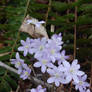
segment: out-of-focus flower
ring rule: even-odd
[[[42,86],[40,84],[37,88],[33,88],[29,91],[32,92],[46,92],[46,88],[42,88]]]
[[[65,54],[65,50],[64,50],[60,53],[60,57],[58,59],[58,65],[59,65],[64,61],[70,58],[68,57],[70,56],[66,56]]]
[[[27,24],[32,24],[36,26],[36,27],[40,27],[42,23],[43,24],[46,22],[44,21],[38,21],[37,19],[31,18],[33,19],[28,19],[27,22]]]
[[[41,67],[41,72],[44,73],[46,72],[47,67],[53,67],[53,65],[50,61],[50,59],[46,56],[42,57],[40,57],[38,63],[37,61],[34,65],[34,67]]]
[[[61,73],[59,66],[58,67],[54,66],[51,70],[50,68],[48,69],[47,70],[48,74],[49,72],[50,78],[48,78],[47,82],[50,83],[56,82],[55,83],[56,86],[58,87],[60,84],[61,83],[65,84],[70,83],[65,79],[65,75],[62,71]]]
[[[23,63],[24,65],[24,60],[22,58],[21,60],[18,52],[16,54],[16,59],[10,59],[12,65],[13,64],[14,64],[16,68],[21,68],[22,66]]]
[[[31,53],[29,52],[31,48],[31,42],[34,41],[29,38],[27,38],[26,41],[22,40],[21,41],[22,46],[21,46],[17,49],[20,51],[24,51],[24,56],[26,56],[28,52]]]
[[[84,75],[80,77],[78,77],[79,81],[78,83],[74,82],[72,83],[75,85],[75,89],[78,90],[78,88],[80,92],[87,92],[85,91],[86,89],[86,88],[90,86],[90,84],[86,82],[87,76],[88,75]],[[88,89],[88,91],[89,91],[89,90]]]
[[[78,63],[78,60],[75,59],[75,61],[74,59],[71,65],[70,63],[66,61],[62,62],[63,66],[61,64],[61,66],[60,70],[64,72],[66,76],[66,79],[70,81],[71,81],[73,78],[74,82],[78,83],[79,81],[78,75],[79,76],[85,75],[84,74],[84,72],[79,70],[80,69],[80,65],[76,63]]]

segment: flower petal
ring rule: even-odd
[[[34,65],[34,67],[40,67],[41,65],[41,63],[40,62],[36,62]]]
[[[46,81],[49,83],[53,83],[55,81],[55,77],[51,77]]]

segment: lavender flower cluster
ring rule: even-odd
[[[21,76],[19,77],[23,79],[23,80],[27,79],[31,72],[31,69],[26,65],[28,64],[25,64],[23,59],[20,59],[19,53],[17,51],[16,55],[16,59],[12,59],[10,60],[12,65],[13,63],[18,70],[18,74]]]
[[[88,88],[90,86],[89,83],[86,82],[87,76],[84,72],[80,70],[80,65],[78,64],[78,60],[76,59],[73,60],[72,64],[71,64],[66,60],[70,57],[66,55],[65,54],[65,50],[62,50],[62,47],[63,43],[61,33],[59,35],[55,34],[50,38],[52,39],[48,39],[44,37],[40,39],[41,38],[36,39],[32,39],[28,38],[25,40],[27,41],[21,40],[22,47],[21,45],[18,49],[18,51],[23,51],[23,55],[26,56],[27,56],[28,53],[35,56],[33,57],[37,59],[37,61],[38,62],[34,63],[34,67],[38,68],[41,67],[41,72],[43,73],[47,72],[50,76],[51,77],[47,79],[48,84],[49,83],[53,83],[54,82],[57,87],[61,85],[59,84],[68,84],[72,81],[73,81],[73,85],[75,85],[75,89],[80,91],[81,92],[90,92],[90,90],[86,88]],[[19,73],[21,78],[25,79],[30,75],[31,71],[25,63],[24,65],[24,60],[20,59],[18,52],[16,55],[16,59],[11,59],[12,62],[10,63],[15,64],[15,67],[18,68],[18,73]],[[35,91],[35,89],[32,89],[31,92],[41,92],[39,91]],[[58,65],[56,66],[55,64],[57,63]],[[44,92],[46,91],[41,91]],[[39,90],[39,87],[38,88]]]

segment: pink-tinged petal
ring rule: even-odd
[[[37,90],[35,89],[31,89],[31,92],[37,92]]]
[[[26,56],[28,52],[25,48],[24,52],[24,56]]]
[[[80,76],[84,75],[85,73],[82,71],[77,71],[77,75]]]
[[[21,44],[24,45],[25,45],[25,41],[23,40],[21,40]]]
[[[42,65],[41,69],[42,73],[45,73],[46,69],[46,66],[44,65]]]
[[[69,68],[70,68],[70,63],[66,61],[63,61],[65,62],[61,62],[63,63],[64,67]]]
[[[55,79],[54,77],[50,77],[47,81],[48,83],[52,83],[56,80]]]
[[[55,85],[58,87],[60,85],[59,81],[55,81]]]
[[[18,49],[18,51],[24,51],[24,47],[22,46],[21,45]]]
[[[41,65],[41,63],[40,62],[36,62],[34,65],[34,67],[40,67]]]
[[[51,75],[53,75],[55,72],[51,69],[47,69],[47,72]]]
[[[73,75],[73,79],[75,83],[79,83],[79,80],[77,76],[75,75]]]
[[[19,53],[17,51],[16,55],[16,59],[20,59]]]

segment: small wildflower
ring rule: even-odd
[[[46,88],[42,88],[42,86],[40,84],[36,89],[34,88],[31,89],[30,92],[46,92]]]
[[[31,72],[31,69],[27,67],[28,68],[24,69],[20,76],[20,78],[22,78],[24,80],[28,78]]]
[[[78,76],[80,76],[84,75],[84,72],[79,70],[80,69],[80,65],[76,63],[78,63],[78,60],[75,59],[75,61],[74,59],[71,65],[69,62],[65,61],[61,64],[63,64],[63,67],[62,65],[60,70],[62,70],[66,75],[66,80],[67,78],[70,82],[73,78],[74,81],[78,83],[79,81]]]
[[[58,87],[60,84],[61,83],[65,84],[69,82],[65,79],[65,77],[64,73],[60,71],[59,67],[55,67],[57,66],[53,67],[52,69],[47,69],[47,71],[50,75],[50,79],[49,77],[47,81],[48,83],[52,83],[55,82],[55,85]]]
[[[16,59],[10,59],[12,65],[13,64],[14,64],[16,68],[21,68],[22,66],[23,63],[24,65],[24,60],[22,58],[21,60],[18,52],[16,54]]]
[[[53,67],[53,65],[50,61],[49,58],[47,58],[46,56],[38,59],[40,60],[34,64],[34,67],[41,67],[41,72],[44,73],[46,72],[47,67]]]
[[[74,82],[72,83],[75,85],[75,89],[78,90],[78,88],[80,92],[85,92],[83,91],[87,89],[85,88],[90,86],[89,83],[86,82],[87,76],[88,75],[84,75],[80,77],[78,77],[79,81],[78,83]]]
[[[64,61],[70,58],[68,57],[70,56],[66,56],[65,54],[65,50],[64,50],[60,53],[60,57],[58,59],[58,65],[59,65]]]
[[[26,56],[28,52],[31,53],[29,52],[31,48],[31,41],[33,41],[29,38],[27,38],[26,41],[22,40],[21,39],[21,44],[24,46],[21,46],[17,49],[20,51],[24,51],[24,56]]]

